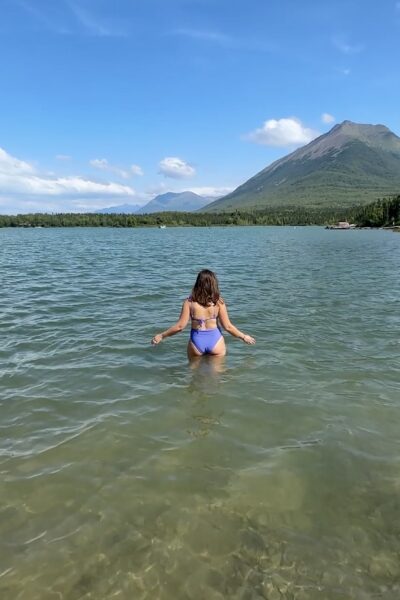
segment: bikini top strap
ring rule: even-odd
[[[190,294],[187,298],[188,302],[189,300],[190,306],[190,316],[193,320],[193,304],[192,297]]]

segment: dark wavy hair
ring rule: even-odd
[[[215,273],[207,269],[204,269],[198,273],[196,281],[192,290],[191,297],[192,301],[194,301],[205,307],[211,304],[217,304],[220,300],[222,303],[222,299],[220,296],[219,285]]]

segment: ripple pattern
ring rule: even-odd
[[[4,600],[209,599],[328,600],[380,598],[398,600],[400,592],[400,532],[398,524],[400,469],[398,426],[400,415],[400,277],[400,236],[384,231],[326,231],[320,228],[242,228],[100,229],[0,229],[0,597]],[[170,338],[155,349],[148,344],[153,334],[174,322],[200,268],[216,270],[232,321],[258,339],[254,348],[228,338],[228,355],[222,365],[206,359],[193,367],[186,364],[186,334]]]

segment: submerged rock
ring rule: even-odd
[[[382,577],[386,576],[393,577],[397,577],[400,573],[400,566],[398,557],[394,555],[387,552],[382,551],[371,558],[368,569],[371,576],[376,577]]]

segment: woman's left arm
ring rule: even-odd
[[[159,344],[164,338],[172,336],[182,331],[186,326],[189,320],[190,316],[190,308],[189,301],[185,300],[182,306],[180,317],[176,323],[165,331],[161,333],[155,335],[152,339],[151,344],[155,345]]]
[[[235,337],[239,338],[246,343],[252,345],[256,343],[255,339],[251,336],[242,332],[235,326],[231,322],[229,318],[227,308],[225,303],[221,303],[218,316],[221,324],[224,329],[229,333]]]

